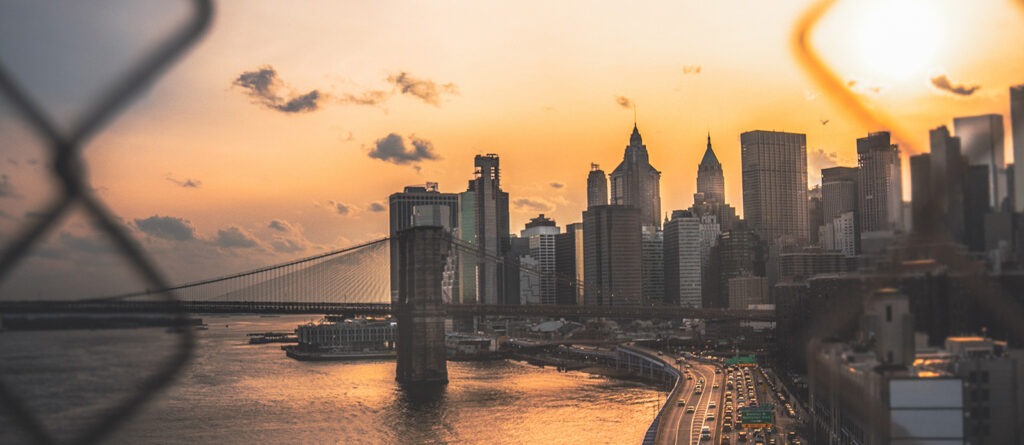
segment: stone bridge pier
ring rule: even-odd
[[[445,261],[451,250],[451,238],[442,227],[421,227],[408,228],[397,233],[398,253],[397,257],[398,277],[398,301],[394,303],[393,313],[397,321],[398,334],[397,345],[398,350],[396,379],[400,384],[408,386],[440,386],[448,383],[445,347],[445,314],[442,297],[442,279]]]

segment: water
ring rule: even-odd
[[[175,383],[113,435],[109,443],[226,444],[631,444],[639,443],[664,395],[647,386],[574,372],[563,373],[508,361],[449,363],[450,384],[437,397],[413,398],[394,383],[394,361],[346,362],[299,362],[285,357],[278,344],[248,345],[245,333],[291,329],[310,317],[204,316],[211,329],[199,332],[194,358]],[[70,440],[110,404],[132,391],[144,372],[156,366],[174,346],[177,336],[161,329],[12,332],[0,333],[0,378],[22,396],[62,440]],[[0,409],[0,443],[21,443],[27,440],[12,427],[10,417]]]

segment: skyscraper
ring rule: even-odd
[[[562,305],[572,305],[583,304],[585,276],[584,272],[583,241],[583,223],[574,223],[565,225],[565,232],[555,236],[556,263],[555,267],[556,279],[556,303]]]
[[[672,212],[672,217],[664,226],[664,267],[665,303],[698,308],[702,306],[702,290],[701,245],[700,218],[691,212],[678,210]]]
[[[859,171],[858,182],[858,208],[862,232],[887,231],[898,231],[902,226],[902,173],[898,147],[890,142],[890,133],[885,131],[872,133],[866,137],[857,139],[857,147]]]
[[[589,207],[583,214],[584,266],[584,275],[587,285],[584,291],[585,305],[634,305],[642,303],[642,248],[640,208],[618,205]]]
[[[587,179],[587,191],[588,207],[608,204],[608,181],[605,172],[601,170],[598,164],[592,163],[590,172]]]
[[[436,225],[445,227],[449,231],[458,227],[459,217],[458,193],[439,193],[437,183],[427,183],[426,186],[407,186],[402,193],[395,193],[389,196],[389,234],[393,239],[399,231],[418,225]],[[390,246],[391,260],[391,287],[392,301],[396,301],[398,290],[398,249],[397,242],[392,242]],[[416,218],[417,214],[425,217],[427,213],[431,214],[430,218],[423,217]]]
[[[641,271],[642,275],[643,303],[659,302],[663,301],[665,296],[664,275],[664,261],[663,252],[664,242],[662,230],[649,226],[642,227],[641,248],[642,266]]]
[[[966,243],[965,236],[964,178],[965,170],[958,137],[952,137],[945,125],[930,130],[930,154],[932,165],[930,169],[932,202],[936,209],[936,215],[942,224],[940,228],[953,240],[959,243]]]
[[[807,214],[807,172],[806,135],[800,134],[757,130],[741,134],[743,205],[746,221],[762,240],[773,244],[782,241],[802,244],[808,241]]]
[[[530,220],[521,232],[521,237],[528,240],[530,256],[536,261],[536,269],[539,274],[539,292],[535,301],[528,301],[544,304],[554,304],[556,299],[556,282],[555,278],[556,256],[556,237],[561,232],[554,220],[545,217],[543,213]]]
[[[461,281],[459,301],[463,303],[500,304],[504,303],[504,277],[497,259],[502,257],[509,247],[509,195],[500,188],[500,177],[499,158],[496,154],[476,155],[474,160],[475,170],[474,179],[470,180],[467,191],[460,194],[460,209],[459,238],[463,244],[476,249],[473,253],[464,251],[459,253]]]
[[[910,157],[912,210],[913,232],[924,234],[932,234],[936,228],[935,225],[939,222],[936,216],[936,202],[938,198],[931,193],[931,167],[932,163],[930,154],[924,153]]]
[[[707,140],[707,146],[702,159],[698,167],[697,178],[697,192],[704,194],[705,201],[711,201],[723,204],[725,203],[725,191],[723,169],[712,148],[710,133]]]
[[[1015,198],[1014,209],[1017,212],[1024,212],[1024,84],[1010,87],[1010,98],[1011,128],[1013,145],[1013,149],[1015,164],[1020,167],[1014,169],[1014,194]]]
[[[636,207],[640,212],[642,226],[661,227],[660,176],[660,172],[651,166],[647,149],[635,124],[628,144],[625,150],[623,160],[611,174],[611,204]]]
[[[990,190],[991,182],[989,173],[991,169],[985,165],[972,165],[967,168],[964,183],[964,191],[965,213],[964,221],[965,225],[965,243],[970,251],[980,252],[985,250],[985,240],[984,223],[985,215],[991,211],[989,204],[990,200],[988,194]]]
[[[697,191],[694,195],[694,203],[690,210],[697,216],[702,218],[708,216],[712,217],[721,230],[730,230],[738,221],[735,208],[725,202],[723,169],[714,152],[708,135],[707,147],[704,153],[697,172]]]
[[[990,199],[989,206],[999,208],[1006,193],[1005,173],[1003,117],[997,113],[976,116],[954,118],[954,129],[956,136],[960,138],[962,154],[967,160],[968,166],[983,165],[989,167],[989,191]]]

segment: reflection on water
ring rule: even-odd
[[[394,383],[394,361],[344,362],[299,362],[286,358],[277,345],[247,345],[245,333],[290,329],[310,317],[277,318],[204,316],[211,330],[199,331],[196,355],[176,384],[112,437],[111,443],[224,444],[272,443],[499,444],[540,443],[565,444],[638,444],[657,409],[658,393],[643,385],[576,373],[563,373],[510,362],[449,363],[450,385],[433,394],[410,393]],[[94,331],[3,332],[0,336],[0,376],[23,396],[63,440],[70,438],[106,407],[134,389],[135,382],[172,350],[174,336],[158,329]],[[25,441],[10,424],[11,420],[0,412],[0,443],[16,443]]]

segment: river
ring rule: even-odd
[[[197,345],[192,359],[175,383],[110,437],[109,443],[214,444],[638,444],[665,395],[647,386],[578,372],[563,373],[514,362],[449,362],[450,383],[439,396],[423,398],[411,396],[394,383],[394,361],[335,362],[300,362],[287,358],[277,344],[247,345],[246,332],[287,331],[312,318],[305,316],[272,317],[204,315],[209,330],[197,331]],[[62,442],[71,439],[113,403],[132,391],[143,374],[157,366],[175,345],[176,336],[159,328],[123,330],[11,331],[0,333],[0,378],[34,409]],[[8,413],[0,409],[0,444],[25,442]]]

